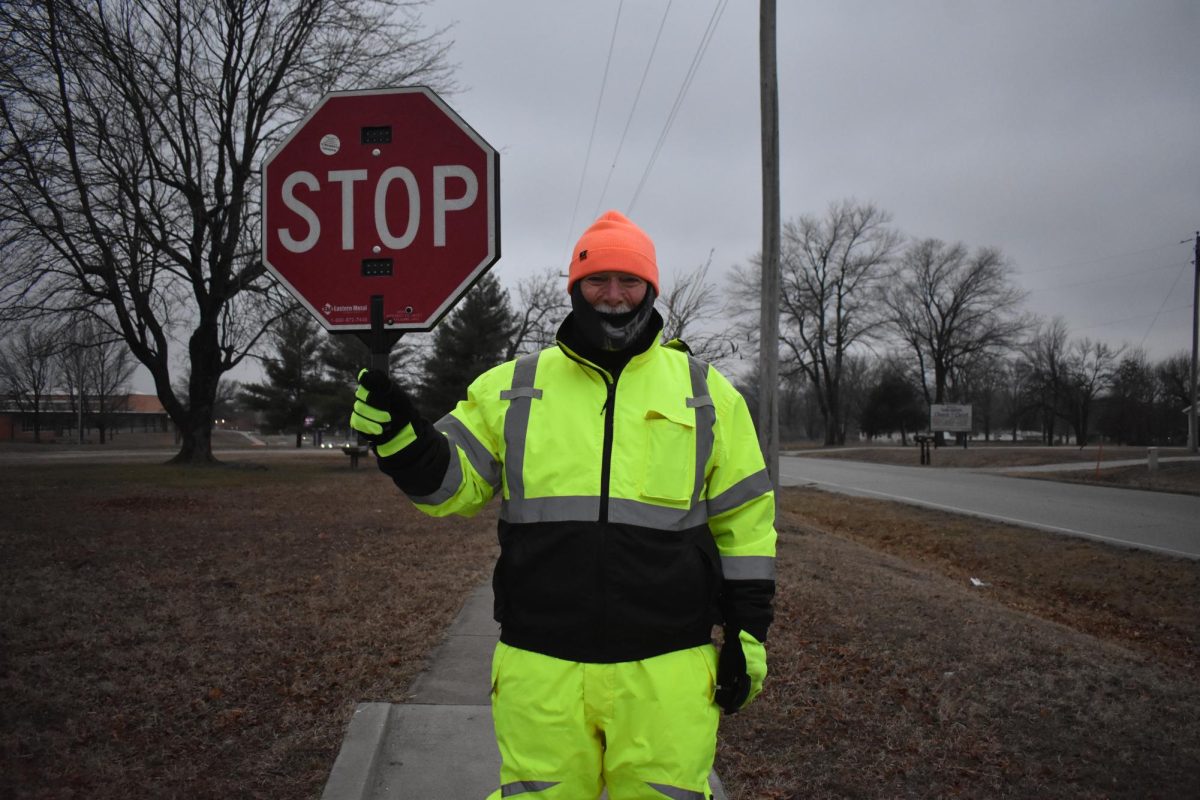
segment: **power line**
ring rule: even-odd
[[[1190,310],[1191,305],[1185,305],[1166,309],[1161,309],[1154,315],[1148,314],[1143,314],[1117,319],[1113,319],[1085,326],[1073,327],[1072,331],[1082,331],[1111,326],[1120,324],[1140,321],[1152,316],[1156,317],[1162,313],[1171,314],[1186,310]],[[1142,341],[1144,344],[1145,336]]]
[[[1139,349],[1143,344],[1156,323],[1163,309],[1173,293],[1175,288],[1178,284],[1180,279],[1189,265],[1185,263],[1183,269],[1177,274],[1176,279],[1172,284],[1158,310],[1155,314],[1147,330],[1139,344]]]
[[[599,118],[616,39],[623,4],[623,0],[618,5],[618,7],[611,37],[595,112],[574,207],[567,235],[567,243],[562,250],[568,251],[572,246],[578,209],[583,190]]]
[[[630,111],[609,171],[592,217],[598,216],[612,176],[618,161],[632,121],[634,116],[667,19],[672,2],[669,0],[667,4],[646,64]]]
[[[1033,269],[1027,269],[1017,270],[1015,274],[1020,275],[1028,275],[1082,266],[1089,266],[1097,262],[1143,254],[1178,246],[1177,244],[1172,243],[1150,247],[1128,252],[1087,258],[1050,266]]]
[[[697,71],[727,4],[728,0],[718,0],[705,31],[694,55],[690,66],[683,80],[679,91],[629,205],[628,210],[632,211],[664,144],[670,129],[682,104],[684,98]]]
[[[1084,280],[1037,288],[1038,292],[1054,291],[1060,289],[1077,287],[1131,276],[1144,276],[1151,273],[1177,268],[1179,264],[1174,262],[1166,265],[1144,269],[1140,269],[1100,276]]]

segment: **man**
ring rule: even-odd
[[[659,288],[655,250],[650,238],[627,218],[610,210],[585,231],[573,253],[567,282],[573,308],[558,331],[557,346],[495,367],[474,381],[457,407],[434,426],[420,417],[402,390],[377,370],[362,372],[351,424],[375,445],[379,465],[421,510],[433,515],[474,514],[499,492],[501,552],[494,571],[495,617],[502,627],[492,666],[492,712],[501,759],[501,790],[491,796],[576,800],[597,797],[605,787],[610,798],[708,798],[720,709],[733,714],[759,694],[766,671],[764,643],[772,615],[775,542],[773,493],[744,400],[723,375],[690,355],[682,341],[659,342],[663,321],[653,307]],[[720,654],[712,644],[713,624],[725,626]]]

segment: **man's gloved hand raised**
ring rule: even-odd
[[[355,394],[356,398],[350,420],[351,427],[362,434],[374,447],[378,457],[388,457],[400,451],[417,438],[411,424],[420,417],[406,392],[383,371],[375,369],[362,369],[358,375],[358,387]]]
[[[718,660],[716,703],[728,714],[733,714],[747,705],[761,692],[767,669],[765,646],[747,632],[726,626],[725,637]]]

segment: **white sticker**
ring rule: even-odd
[[[339,137],[333,134],[327,134],[320,140],[319,147],[322,153],[328,156],[336,155],[340,149],[340,141]]]

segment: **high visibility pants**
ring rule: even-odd
[[[719,710],[713,701],[718,654],[711,645],[673,652],[645,660],[612,664],[591,664],[561,660],[498,643],[492,665],[492,706],[497,741],[502,759],[500,788],[490,798],[518,797],[522,800],[585,800],[598,797],[606,786],[610,800],[709,800],[708,778],[714,761]]]

